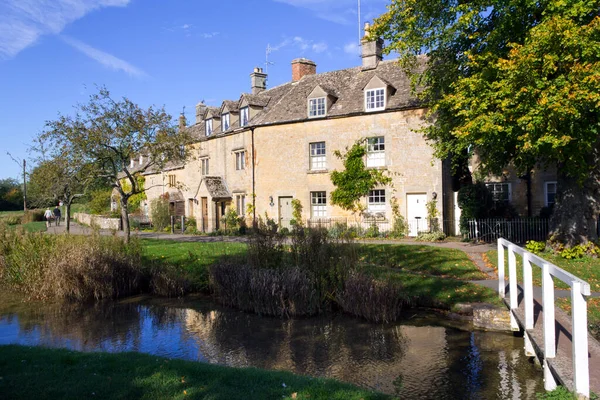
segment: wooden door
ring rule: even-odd
[[[201,199],[202,219],[202,232],[207,232],[208,226],[208,201],[207,197],[202,197]]]
[[[279,197],[279,227],[287,227],[288,229],[291,227],[290,222],[292,218],[292,203],[293,197]]]

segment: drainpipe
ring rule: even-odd
[[[251,136],[252,158],[252,194],[253,216],[253,228],[256,228],[256,207],[255,180],[255,154],[254,131],[255,127],[251,127]]]

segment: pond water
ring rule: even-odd
[[[405,398],[434,399],[452,399],[535,398],[535,392],[543,392],[542,371],[523,354],[523,340],[509,334],[473,331],[468,324],[444,319],[435,314],[420,311],[407,313],[403,322],[392,324],[374,324],[341,314],[332,314],[313,318],[286,320],[262,317],[222,307],[203,297],[172,300],[138,297],[115,302],[84,306],[25,304],[18,297],[4,294],[0,296],[0,344],[36,345],[67,348],[83,351],[134,351],[169,357],[240,367],[250,366],[267,369],[292,371],[299,374],[333,378]]]

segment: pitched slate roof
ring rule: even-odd
[[[411,84],[409,79],[395,60],[381,61],[377,68],[365,71],[360,66],[353,68],[305,76],[299,81],[292,85],[285,95],[281,97],[276,104],[269,104],[269,108],[252,120],[252,124],[257,125],[287,122],[307,119],[306,102],[308,96],[317,85],[336,96],[337,100],[327,112],[327,116],[339,116],[355,114],[364,112],[364,88],[375,75],[396,89],[389,98],[386,105],[386,111],[420,106],[419,102],[411,92]]]
[[[362,66],[305,76],[297,82],[289,82],[256,94],[243,93],[235,107],[239,108],[244,100],[252,106],[263,109],[250,120],[248,126],[256,126],[307,120],[307,100],[310,93],[318,86],[337,99],[327,111],[327,117],[333,117],[358,114],[364,112],[364,88],[374,76],[379,77],[382,81],[395,89],[388,98],[385,111],[422,107],[417,98],[411,92],[411,82],[396,60],[388,60],[380,62],[376,68],[368,70],[363,70]],[[206,138],[204,123],[198,123],[189,127],[189,133],[194,137],[199,139]],[[214,115],[214,110],[220,110],[210,106],[207,111],[207,117]],[[426,58],[421,57],[419,66],[421,70],[426,64]],[[239,123],[232,122],[229,132],[239,127]],[[221,133],[220,129],[212,133],[211,138]],[[224,101],[224,105],[236,102]]]
[[[238,113],[239,111],[239,103],[238,101],[226,100],[222,103],[221,110],[225,107],[232,113]]]
[[[212,199],[212,200],[229,199],[233,198],[231,194],[224,179],[218,176],[204,176],[200,182],[196,191],[195,197],[197,197],[201,187],[203,183],[205,184],[208,192]]]

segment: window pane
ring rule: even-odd
[[[368,138],[367,143],[367,167],[376,167],[385,166],[385,144],[384,137],[382,136],[380,137],[376,137]]]
[[[365,94],[366,98],[366,110],[377,109],[381,109],[385,107],[385,89],[383,88],[377,89],[367,90]]]
[[[244,107],[240,109],[240,126],[246,126],[248,123],[249,111],[248,107]]]
[[[369,191],[368,202],[368,211],[372,213],[385,213],[385,189],[378,189]]]
[[[326,192],[322,191],[323,192],[311,192],[311,218],[322,218],[327,216],[326,205]]]
[[[326,147],[325,142],[319,142],[315,143],[310,143],[310,169],[313,170],[326,169]]]
[[[510,200],[510,189],[508,183],[486,183],[487,188],[489,189],[492,194],[493,200],[496,202],[504,202],[508,203]]]

